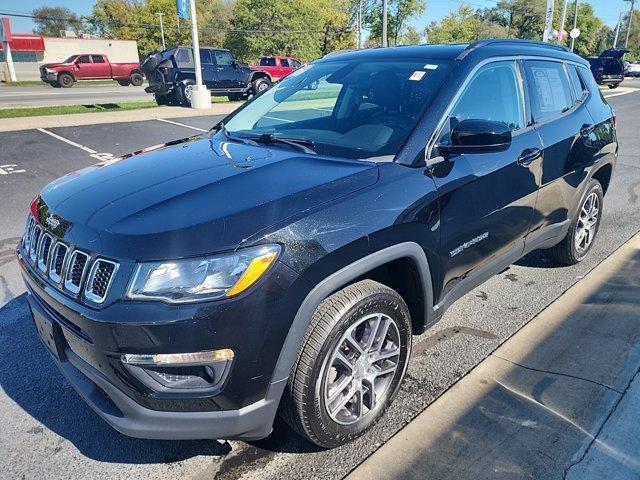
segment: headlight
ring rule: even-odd
[[[45,66],[45,72],[50,74],[55,72],[54,71],[54,70],[50,68],[46,68]]]
[[[137,265],[127,291],[127,298],[142,300],[159,300],[171,303],[182,303],[216,299],[234,296],[246,290],[263,276],[275,261],[280,251],[279,245],[267,245],[240,250],[231,254],[199,258],[159,262],[144,262]]]

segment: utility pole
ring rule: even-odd
[[[163,20],[164,13],[156,13],[157,16],[158,14],[160,21],[160,29],[161,33],[162,45],[163,50],[166,50],[165,37],[164,35]]]
[[[552,30],[552,26],[554,9],[554,0],[547,0],[546,14],[545,19],[545,23],[543,35],[543,42],[549,42]]]
[[[629,17],[627,30],[625,44],[625,48],[628,48],[628,44],[630,33],[631,32],[633,15],[635,0],[624,0],[630,2],[630,4]]]
[[[574,7],[574,16],[573,29],[577,29],[578,6],[578,0],[575,0]],[[573,53],[575,41],[575,38],[571,36],[570,49]]]
[[[616,48],[619,36],[620,27],[621,27],[622,16],[622,12],[619,13],[619,18],[617,24],[615,32],[614,40],[613,44],[613,48]]]
[[[8,17],[4,17],[0,19],[0,39],[2,43],[3,50],[5,54],[5,62],[6,60],[9,76],[9,80],[16,83],[17,79],[15,71],[11,52],[10,43],[12,41],[12,37],[9,18]]]
[[[559,33],[559,37],[560,42],[558,43],[564,43],[563,33],[565,28],[566,16],[567,12],[568,2],[570,0],[564,0],[564,3],[561,18],[561,23]]]
[[[388,14],[387,9],[388,11],[388,0],[383,0],[382,26],[382,47],[386,47],[388,46],[387,37],[387,32]]]
[[[358,49],[362,49],[363,45],[362,44],[362,0],[359,0],[358,5],[358,13],[357,17],[358,19]]]

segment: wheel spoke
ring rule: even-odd
[[[333,365],[336,361],[340,362],[342,365],[346,367],[353,373],[354,365],[354,360],[353,360],[346,356],[342,350],[338,349],[333,356],[331,364]]]
[[[365,340],[365,347],[363,348],[365,352],[369,352],[374,344],[376,339],[377,333],[380,326],[381,320],[381,315],[379,315],[374,318],[369,320],[367,326],[369,331],[365,330],[365,336],[363,336],[363,340]]]
[[[397,363],[390,363],[392,364],[385,367],[380,367],[380,369],[376,371],[376,377],[378,377],[386,375],[395,371],[397,367]]]
[[[384,351],[380,351],[373,359],[374,363],[394,357],[399,355],[400,353],[400,348],[396,346],[394,346],[389,349]]]
[[[336,404],[331,406],[327,405],[331,413],[333,414],[337,413],[340,409],[344,408],[354,396],[358,393],[358,389],[354,384],[349,390],[347,394],[343,397]]]
[[[353,383],[353,376],[349,375],[344,378],[338,385],[332,386],[330,384],[327,394],[327,402],[332,403],[338,398],[339,394],[343,392],[346,387]]]

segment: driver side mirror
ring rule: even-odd
[[[458,122],[452,129],[450,135],[451,139],[450,144],[441,144],[437,145],[438,151],[444,155],[448,154],[481,153],[498,152],[505,151],[510,147],[512,140],[512,134],[511,129],[506,123],[488,120],[472,119],[469,119]]]

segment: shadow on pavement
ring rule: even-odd
[[[640,375],[640,240],[632,240],[633,244],[618,256],[606,261],[505,343],[353,472],[349,479],[414,479],[423,478],[464,480],[534,478],[572,478],[593,480],[603,478],[640,479],[640,440],[629,441],[624,435],[601,438],[599,433],[618,405],[633,379]],[[599,452],[596,460],[580,463],[590,450]]]
[[[27,433],[34,436],[33,442],[48,429],[69,440],[83,455],[102,462],[133,463],[139,464],[152,463],[171,463],[202,455],[211,456],[224,456],[231,451],[230,443],[214,441],[160,441],[135,439],[122,435],[110,427],[91,410],[70,387],[51,359],[38,337],[29,312],[25,293],[0,308],[0,365],[0,387],[6,395],[42,425],[30,429]]]

